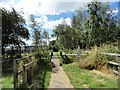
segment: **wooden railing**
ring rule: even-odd
[[[23,88],[28,88],[32,86],[33,86],[33,68],[34,64],[38,61],[36,60],[33,61],[32,59],[33,55],[32,56],[24,57],[26,58],[15,59],[14,62],[14,72],[13,70],[14,74],[14,78],[13,76],[14,80],[14,90],[16,90],[16,88],[25,87]]]
[[[118,67],[120,67],[120,64],[118,63],[109,61],[108,63],[111,65]],[[112,69],[113,73],[118,74],[116,75],[120,75],[120,74],[119,70],[116,70]]]
[[[118,70],[113,70],[115,69],[111,70],[114,71],[112,72],[118,75],[120,75],[120,60],[119,58],[119,62],[113,62],[109,61],[108,64],[113,66],[117,67]],[[114,56],[120,58],[120,54],[112,53],[107,53],[103,52],[105,53],[99,53],[105,55]],[[63,54],[61,55],[72,56],[77,56],[77,54],[67,54],[60,52]],[[86,54],[81,54],[81,56],[85,55]],[[90,53],[88,50],[87,53]]]

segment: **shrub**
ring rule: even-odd
[[[107,53],[112,53],[117,52],[117,47],[110,45],[101,45],[103,46],[96,48],[98,47],[93,47],[90,51],[90,52],[86,57],[82,59],[79,65],[81,68],[90,69],[99,69],[100,70],[103,66],[107,67],[108,65],[108,61],[116,61],[117,59],[117,57],[106,55],[100,53],[106,52]]]
[[[96,59],[96,53],[97,53],[95,49],[94,48],[92,49],[91,50],[88,56],[84,59],[80,60],[80,67],[83,68],[87,69],[91,69],[95,68],[95,64],[94,66]]]
[[[118,53],[119,51],[118,52],[118,47],[113,45],[104,45],[104,44],[100,47],[98,47],[99,52],[103,52],[112,53]]]
[[[62,58],[63,64],[68,64],[74,62],[72,61],[74,60],[66,55],[65,54]]]

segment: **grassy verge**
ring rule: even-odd
[[[47,88],[49,85],[50,80],[51,76],[52,68],[52,63],[51,62],[47,63],[49,62],[41,62],[43,63],[39,63],[39,67],[37,68],[39,68],[37,76],[35,78],[35,88]]]
[[[67,74],[69,79],[70,79],[71,83],[72,84],[74,88],[118,88],[117,84],[117,80],[116,79],[111,77],[103,76],[99,74],[94,73],[87,70],[81,69],[76,65],[74,64],[66,64],[68,65],[63,65],[63,68],[66,73]]]
[[[36,65],[36,63],[34,67],[35,67],[34,71],[35,81],[35,89],[38,88],[47,88],[48,87],[51,76],[52,68],[52,62],[51,64],[50,60],[46,60],[48,58],[45,58],[45,60],[43,58],[42,62],[41,62]],[[2,73],[2,78],[1,77],[0,79],[2,79],[2,84],[2,88],[13,88],[13,73],[12,72],[10,73],[4,71],[4,73]],[[34,59],[36,58],[31,58]]]
[[[13,74],[12,73],[8,73],[4,74],[3,72],[2,77],[2,88],[13,88]]]

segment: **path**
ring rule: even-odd
[[[48,88],[73,88],[73,87],[70,82],[67,76],[62,67],[60,67],[58,58],[57,57],[54,52],[52,59],[52,61],[55,65],[55,69],[54,67],[51,75],[50,84]]]

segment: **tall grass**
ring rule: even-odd
[[[94,48],[92,49],[91,49],[90,53],[88,55],[85,59],[80,60],[80,64],[79,64],[81,68],[91,69],[96,66],[94,65],[96,60],[96,56],[97,52],[95,48]]]
[[[99,70],[103,67],[108,67],[108,61],[116,61],[117,59],[117,57],[111,56],[101,54],[99,54],[104,52],[109,53],[113,53],[118,52],[118,50],[116,46],[108,45],[103,45],[100,47],[96,47],[96,46],[91,49],[87,56],[80,61],[79,65],[81,68],[90,69],[98,69]]]

